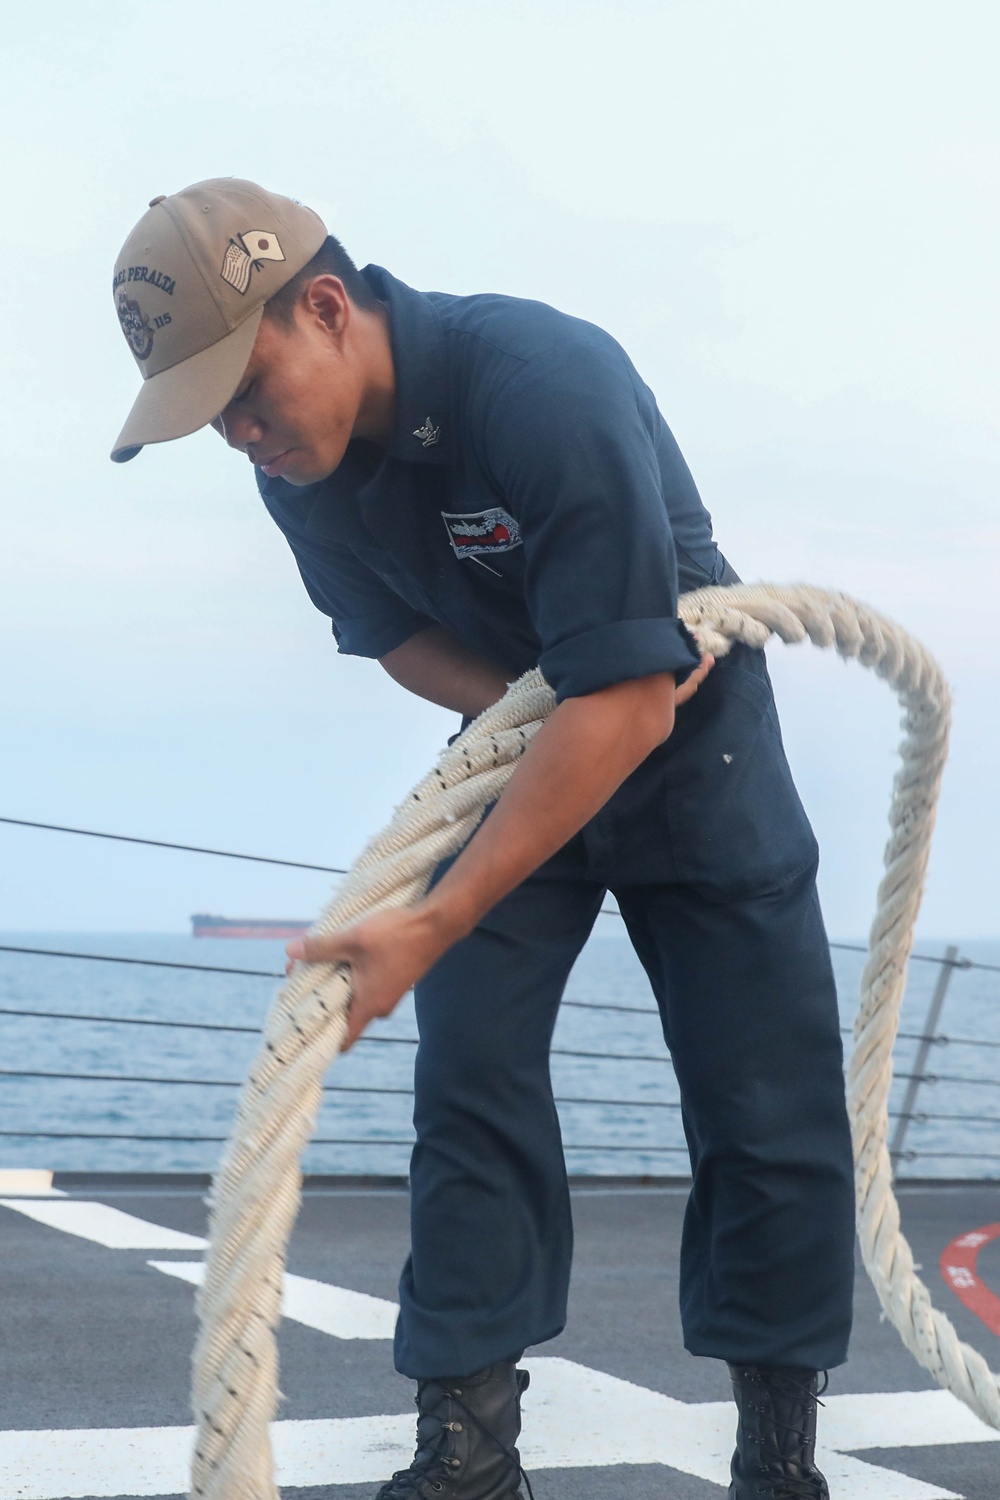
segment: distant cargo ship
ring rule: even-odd
[[[227,938],[256,938],[285,939],[295,937],[308,930],[311,922],[304,920],[260,919],[232,919],[204,913],[191,915],[192,937]]]

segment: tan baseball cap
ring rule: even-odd
[[[328,236],[325,225],[311,209],[248,181],[226,178],[203,181],[175,194],[154,198],[123,246],[114,269],[114,294],[119,320],[144,382],[110,456],[117,462],[129,461],[146,444],[165,441],[192,433],[210,422],[231,401],[246,368],[263,314],[263,305],[313,257]]]

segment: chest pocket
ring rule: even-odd
[[[431,593],[414,573],[408,570],[386,549],[376,544],[357,543],[351,548],[359,560],[374,573],[396,594],[413,608],[433,618],[438,618]]]

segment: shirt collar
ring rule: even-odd
[[[361,272],[377,297],[388,305],[391,343],[396,384],[394,426],[388,449],[390,456],[406,462],[447,464],[450,441],[446,342],[440,314],[429,297],[411,288],[380,267],[370,264]]]

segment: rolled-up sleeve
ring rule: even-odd
[[[310,533],[308,522],[311,506],[320,491],[320,486],[303,487],[296,492],[282,481],[269,481],[258,470],[258,485],[263,502],[288,541],[310,600],[331,622],[339,653],[372,658],[382,657],[434,622],[414,608],[358,556],[350,544],[324,539]]]
[[[378,659],[434,622],[409,605],[347,547],[330,545],[321,548],[289,539],[306,590],[316,607],[329,616],[339,653]]]
[[[492,397],[486,427],[487,462],[521,527],[524,548],[527,604],[541,644],[539,666],[560,699],[587,694],[622,681],[672,671],[681,682],[699,661],[696,643],[677,616],[677,563],[656,449],[657,411],[618,345],[594,329],[577,343],[525,362]]]

